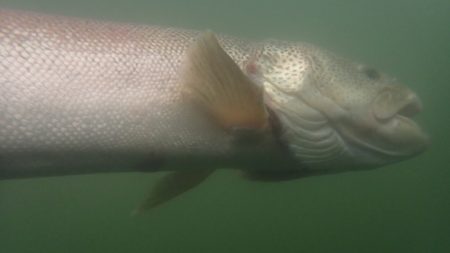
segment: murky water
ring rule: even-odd
[[[232,171],[221,171],[191,192],[141,217],[129,217],[130,212],[145,196],[148,189],[160,174],[124,174],[60,177],[54,178],[0,181],[0,252],[11,253],[36,252],[270,252],[450,252],[450,116],[450,32],[450,2],[446,0],[414,1],[356,1],[293,1],[209,1],[205,0],[185,1],[177,0],[130,1],[84,0],[68,2],[53,0],[2,0],[0,6],[36,10],[47,12],[112,20],[212,30],[252,38],[273,38],[308,41],[330,49],[348,57],[367,62],[396,76],[416,91],[424,101],[425,109],[418,119],[432,136],[432,146],[427,152],[417,158],[368,172],[340,174],[281,183],[262,183],[248,182]]]

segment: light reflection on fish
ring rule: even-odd
[[[392,78],[370,67],[350,61],[308,44],[274,41],[253,42],[211,33],[161,27],[120,24],[5,10],[0,10],[0,179],[108,172],[157,171],[166,170],[173,171],[160,180],[141,209],[154,207],[197,185],[216,168],[235,168],[243,171],[248,179],[265,181],[286,180],[312,175],[373,168],[410,158],[425,150],[428,141],[426,135],[411,118],[422,109],[421,102],[415,93]]]

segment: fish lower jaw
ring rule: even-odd
[[[398,114],[392,118],[382,127],[388,129],[384,131],[385,138],[392,141],[393,145],[397,145],[397,147],[392,149],[398,150],[398,148],[406,147],[420,149],[425,149],[429,144],[429,140],[428,136],[420,127],[414,120],[409,117]]]
[[[412,147],[403,148],[397,145],[392,145],[392,142],[385,145],[374,143],[370,143],[370,141],[366,141],[353,137],[351,138],[347,138],[347,146],[349,151],[351,155],[351,159],[356,163],[367,166],[375,166],[377,167],[388,164],[401,161],[416,155],[424,151],[426,149],[422,146]]]

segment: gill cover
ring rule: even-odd
[[[346,151],[341,139],[330,124],[325,111],[331,117],[347,117],[346,112],[333,101],[322,95],[316,88],[315,78],[312,74],[317,66],[313,57],[305,52],[307,48],[292,46],[290,43],[275,41],[264,43],[250,61],[256,71],[250,74],[253,79],[264,87],[266,104],[277,114],[283,127],[282,139],[287,143],[293,154],[305,164],[311,167],[328,166],[340,159]]]

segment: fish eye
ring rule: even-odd
[[[366,67],[362,69],[362,71],[365,75],[367,77],[372,80],[376,80],[380,79],[380,73],[374,68],[368,67]]]

